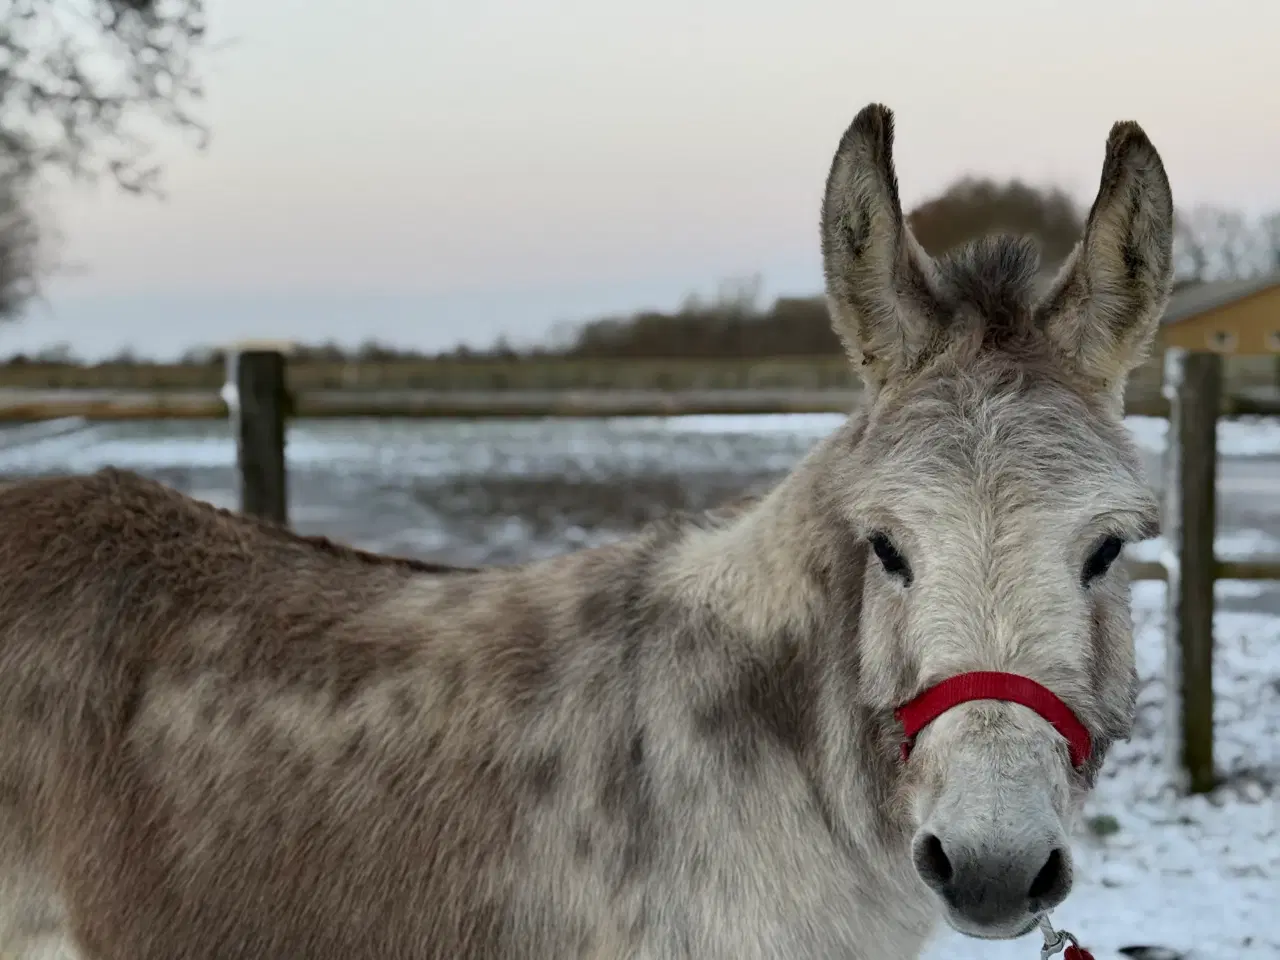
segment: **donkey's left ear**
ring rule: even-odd
[[[1145,359],[1169,299],[1172,284],[1173,204],[1170,186],[1160,156],[1142,128],[1135,122],[1118,122],[1112,127],[1107,143],[1100,188],[1087,219],[1082,239],[1035,310],[1043,329],[1077,371],[1115,393],[1121,395],[1130,372]]]
[[[939,308],[932,287],[933,262],[912,235],[902,213],[893,158],[894,122],[892,111],[880,104],[870,104],[858,112],[840,141],[828,175],[821,210],[821,236],[826,288],[833,326],[865,384],[873,390],[912,366],[938,331]]]

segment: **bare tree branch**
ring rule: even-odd
[[[39,272],[40,236],[31,208],[24,179],[18,176],[0,174],[0,317],[14,315],[36,292]]]
[[[160,191],[160,169],[150,156],[150,141],[160,128],[176,128],[194,135],[202,148],[207,132],[194,111],[203,98],[198,68],[206,37],[204,0],[9,0],[0,22],[0,212],[0,317],[13,315],[34,292],[40,268],[38,223],[29,205],[49,174],[61,173],[75,180],[94,182],[105,176],[126,192],[155,195]]]
[[[1280,268],[1280,214],[1272,213],[1253,220],[1238,211],[1202,204],[1178,212],[1175,223],[1175,265],[1179,281],[1186,283],[1245,278]]]
[[[1263,217],[1260,225],[1264,244],[1264,260],[1266,273],[1280,271],[1280,212],[1273,212]]]
[[[94,178],[106,173],[128,192],[149,192],[158,186],[158,169],[147,161],[147,140],[136,127],[143,120],[188,130],[203,137],[206,132],[193,110],[203,96],[195,67],[205,37],[204,0],[10,0],[12,7],[0,29],[0,143],[7,154],[24,158],[30,170],[58,168],[75,177]]]

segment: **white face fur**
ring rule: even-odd
[[[1059,386],[1019,384],[1004,391],[960,373],[952,380],[927,381],[919,393],[888,397],[871,413],[848,484],[847,516],[872,546],[865,583],[861,674],[869,697],[884,705],[900,703],[949,676],[976,670],[1005,671],[1029,677],[1057,692],[1104,741],[1126,735],[1132,717],[1134,656],[1124,569],[1115,563],[1122,545],[1154,535],[1159,516],[1124,426],[1099,415]],[[952,708],[922,730],[909,761],[910,803],[917,827],[916,858],[923,879],[939,893],[954,927],[974,936],[1008,936],[1023,933],[1070,891],[1069,831],[1089,778],[1071,767],[1064,739],[1040,716],[1020,705],[982,700]]]

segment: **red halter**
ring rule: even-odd
[[[912,700],[894,711],[905,732],[900,754],[904,762],[908,759],[916,734],[939,716],[956,705],[975,700],[1001,700],[1019,704],[1033,710],[1052,725],[1068,741],[1072,764],[1079,768],[1090,756],[1092,743],[1089,731],[1070,708],[1050,690],[1033,680],[1016,674],[979,671],[952,676],[925,690]]]

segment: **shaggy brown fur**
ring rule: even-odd
[[[127,472],[31,480],[0,489],[0,950],[62,937],[90,960],[569,960],[816,960],[914,957],[940,918],[983,936],[1011,936],[1070,889],[1067,854],[1050,897],[958,900],[921,871],[912,849],[932,830],[987,884],[1044,860],[1019,837],[1053,837],[1095,778],[1109,741],[1126,734],[1133,707],[1133,654],[1122,574],[1082,575],[1102,536],[1133,540],[1152,533],[1156,517],[1112,397],[1150,337],[1167,292],[1169,201],[1158,157],[1136,127],[1117,127],[1088,233],[1046,302],[1027,285],[1031,251],[1015,241],[986,242],[939,261],[925,259],[902,222],[892,170],[890,113],[873,106],[859,114],[836,155],[824,205],[824,249],[836,325],[868,381],[867,403],[765,497],[721,514],[661,524],[626,542],[514,567],[460,572],[366,553],[217,510]],[[893,707],[943,675],[974,668],[1014,669],[1054,688],[1095,732],[1096,753],[1083,773],[1070,769],[1060,736],[1024,708],[987,703],[956,708],[920,735],[909,767],[899,761]],[[897,544],[910,577],[871,551],[868,541]],[[1004,812],[979,819],[958,798],[981,798]]]

